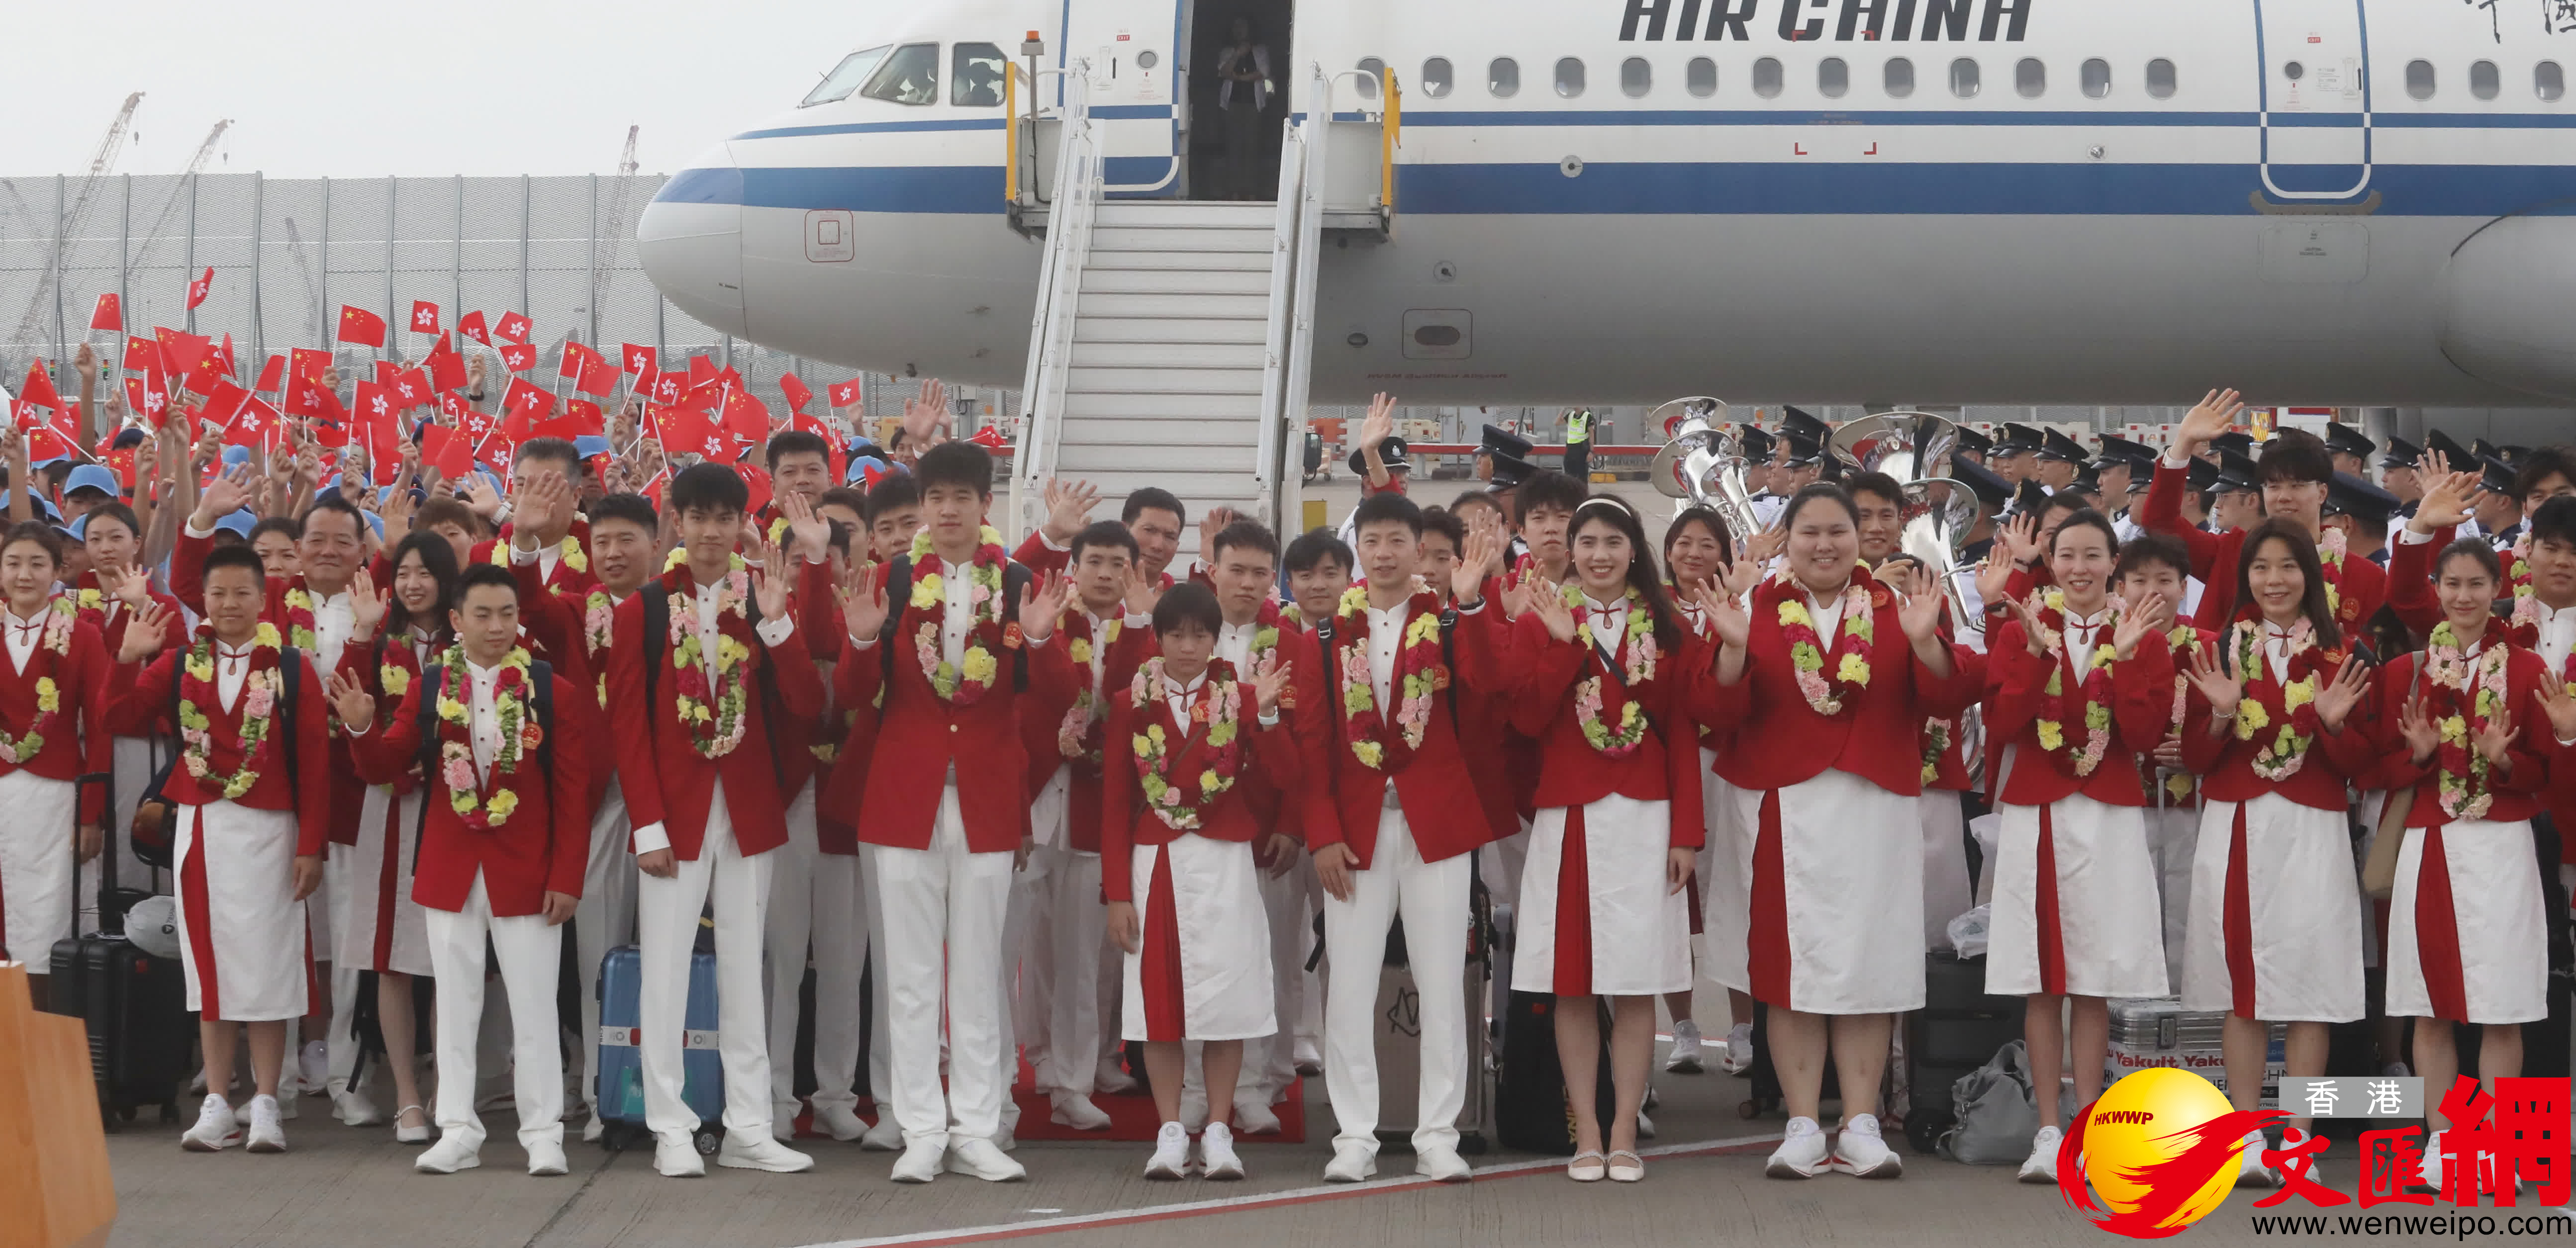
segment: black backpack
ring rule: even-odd
[[[421,674],[425,684],[417,703],[418,752],[416,761],[422,773],[424,801],[416,821],[413,870],[416,875],[430,801],[439,773],[439,748],[436,708],[445,671],[443,667]],[[554,736],[552,669],[545,661],[531,661],[530,674],[533,707],[541,734],[534,759],[540,775],[546,780],[551,795],[552,751]]]

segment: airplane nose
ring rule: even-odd
[[[2451,257],[2442,282],[2443,315],[2439,341],[2444,354],[2462,370],[2500,385],[2555,398],[2576,397],[2576,330],[2563,315],[2576,290],[2576,220],[2546,216],[2515,216],[2494,222],[2463,243]]]
[[[713,328],[737,336],[747,336],[744,310],[741,223],[744,175],[724,145],[719,144],[669,180],[642,213],[637,230],[638,255],[650,280],[677,308]]]

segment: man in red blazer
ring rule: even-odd
[[[811,719],[822,708],[820,682],[792,614],[787,577],[756,574],[734,550],[742,537],[748,487],[730,467],[706,462],[675,474],[665,495],[682,544],[679,562],[615,608],[608,705],[618,708],[617,768],[637,851],[642,1082],[657,1171],[668,1176],[702,1175],[705,1169],[690,1140],[699,1120],[682,1100],[681,1040],[692,947],[702,909],[713,900],[725,1091],[722,1167],[788,1172],[811,1169],[812,1160],[772,1139],[761,956],[773,861],[767,854],[787,841],[776,749],[763,707],[772,691],[783,714]],[[772,572],[785,566],[776,548],[756,542],[751,559]]]
[[[984,524],[992,492],[992,458],[974,443],[951,440],[923,453],[914,471],[927,524],[895,567],[907,580],[898,600],[877,581],[845,590],[842,610],[849,635],[834,679],[843,707],[881,706],[858,834],[886,940],[877,967],[890,986],[891,1103],[906,1144],[891,1173],[896,1182],[931,1182],[942,1168],[996,1182],[1023,1178],[1026,1171],[996,1145],[1008,1092],[1000,990],[1004,937],[1014,866],[1028,832],[1027,764],[1016,717],[1024,692],[1041,704],[1064,695],[1071,680],[1063,648],[1049,645],[1067,598],[1061,577],[1033,578],[1003,555],[999,535]],[[939,1022],[943,989],[948,1013],[948,1087],[942,1095]]]
[[[2329,536],[2322,524],[2321,511],[2333,469],[2322,440],[2304,430],[2282,429],[2264,446],[2258,461],[2264,515],[2296,521],[2317,541],[2337,624],[2347,638],[2356,636],[2387,598],[2387,573],[2359,552],[2345,557],[2340,533]],[[2226,430],[2243,408],[2236,391],[2211,391],[2179,424],[2151,484],[2143,520],[2145,528],[2178,536],[2190,551],[2194,575],[2205,584],[2193,623],[2202,628],[2223,632],[2237,617],[2237,565],[2245,530],[2233,529],[2212,536],[2187,523],[2180,511],[2191,457]]]
[[[506,519],[498,538],[477,544],[471,561],[508,566],[515,550],[531,551],[546,588],[559,593],[580,594],[596,584],[589,548],[589,527],[578,513],[580,478],[578,449],[567,439],[547,437],[523,441],[514,448]],[[563,486],[560,490],[535,488],[540,483]]]
[[[377,702],[362,681],[336,673],[330,690],[363,780],[389,784],[423,760],[422,705],[434,710],[412,897],[424,908],[431,962],[442,987],[437,999],[436,1032],[440,1078],[435,1116],[442,1137],[414,1163],[421,1172],[445,1174],[477,1166],[485,1129],[474,1110],[476,1043],[483,1012],[487,939],[498,964],[511,1012],[518,1133],[532,1175],[566,1174],[561,1121],[563,1082],[555,1006],[563,924],[577,907],[588,848],[588,780],[583,742],[596,730],[590,698],[576,681],[538,667],[518,645],[520,586],[509,569],[478,564],[462,573],[449,618],[458,640],[430,663],[382,731],[373,731]],[[542,714],[537,700],[541,680],[550,706]]]
[[[1397,492],[1363,498],[1354,515],[1355,554],[1364,573],[1317,635],[1324,668],[1300,697],[1299,712],[1321,720],[1311,770],[1332,783],[1309,782],[1302,793],[1307,841],[1326,895],[1324,936],[1332,974],[1325,1002],[1325,1076],[1338,1128],[1327,1180],[1358,1183],[1374,1173],[1380,1101],[1374,1046],[1378,976],[1390,927],[1400,913],[1421,1003],[1419,1112],[1413,1137],[1418,1173],[1445,1182],[1465,1181],[1470,1170],[1458,1154],[1456,1125],[1470,1074],[1464,975],[1474,849],[1494,839],[1453,714],[1453,682],[1481,691],[1501,688],[1499,617],[1482,602],[1483,570],[1499,550],[1499,535],[1489,530],[1473,536],[1449,587],[1463,604],[1448,621],[1438,594],[1416,582],[1423,513]]]

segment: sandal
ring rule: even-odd
[[[405,1144],[427,1144],[433,1140],[432,1126],[425,1108],[417,1104],[402,1106],[396,1114],[394,1135],[397,1142]],[[404,1118],[415,1111],[422,1115],[422,1125],[416,1126],[404,1125]]]
[[[1614,1182],[1634,1183],[1642,1180],[1644,1173],[1642,1158],[1638,1153],[1628,1150],[1613,1150],[1607,1156],[1607,1177]],[[1628,1159],[1623,1163],[1618,1159]]]
[[[1606,1159],[1602,1153],[1588,1150],[1576,1153],[1569,1161],[1566,1174],[1572,1181],[1587,1183],[1600,1181],[1605,1175]]]

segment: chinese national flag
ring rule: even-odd
[[[522,314],[514,311],[505,313],[493,324],[493,332],[511,343],[526,344],[533,327],[530,319]]]
[[[263,393],[278,391],[283,381],[286,359],[282,356],[273,355],[268,358],[252,390]]]
[[[38,424],[28,425],[28,449],[31,463],[42,463],[52,460],[70,457],[72,447],[71,426],[68,416],[57,414],[51,420]],[[22,413],[33,413],[33,407],[21,404]]]
[[[837,409],[859,406],[863,400],[863,386],[861,378],[854,378],[847,381],[833,384],[828,387],[828,395],[831,406]]]
[[[657,367],[656,353],[653,348],[636,344],[628,343],[622,345],[623,373],[640,377],[648,374]]]
[[[533,369],[538,364],[538,351],[533,347],[522,343],[508,342],[498,349],[505,370],[512,372],[523,372]]]
[[[89,325],[89,329],[122,332],[121,302],[118,294],[110,292],[99,295]]]
[[[197,363],[180,379],[186,388],[200,394],[209,393],[214,382],[227,376],[226,360],[220,354],[210,351],[198,357]]]
[[[560,436],[568,438],[579,436],[598,436],[605,432],[604,412],[600,405],[583,399],[576,398],[566,401],[566,416],[556,423],[570,422],[572,431],[548,436]]]
[[[492,345],[486,325],[486,319],[482,311],[469,311],[461,316],[457,328],[458,332],[488,347]]]
[[[774,494],[774,486],[769,473],[759,465],[746,463],[737,466],[737,473],[746,483],[749,493],[745,510],[756,515],[769,506]]]
[[[598,353],[592,350],[584,359],[581,374],[575,381],[576,390],[604,398],[614,395],[620,374]]]
[[[229,377],[237,375],[236,358],[232,340],[228,332],[223,335],[220,345],[215,354],[222,375]]]
[[[792,373],[783,373],[780,380],[782,391],[790,406],[792,412],[800,414],[813,397],[811,389]]]
[[[510,416],[530,423],[542,419],[552,412],[555,402],[554,395],[524,379],[513,378],[504,400],[504,411]]]
[[[62,410],[65,404],[40,364],[32,364],[18,397],[21,401],[56,411]]]
[[[147,400],[144,380],[140,378],[124,378],[124,386],[128,411],[138,414],[147,414]],[[157,427],[158,423],[157,416],[151,416],[150,423]]]
[[[968,440],[989,450],[999,451],[1006,448],[1007,443],[998,426],[988,425],[971,436]]]
[[[211,266],[206,268],[200,277],[189,283],[186,302],[186,308],[193,311],[203,303],[210,293],[214,271]]]
[[[367,310],[344,304],[340,313],[336,341],[378,348],[383,348],[385,342],[386,326],[383,318]]]
[[[397,375],[391,385],[397,411],[404,411],[429,402],[433,393],[430,380],[423,370],[416,368]]]
[[[290,352],[290,370],[293,376],[318,382],[334,365],[334,356],[332,352],[320,349],[292,348]]]
[[[685,385],[687,390],[696,390],[717,381],[720,371],[709,356],[699,355],[690,357]]]
[[[137,462],[136,449],[131,446],[106,452],[102,460],[117,476],[123,489],[130,492],[136,488],[137,478]]]
[[[415,332],[433,334],[441,332],[439,307],[433,301],[415,300],[412,305],[409,327]]]
[[[163,364],[159,346],[155,340],[129,335],[127,339],[122,366],[124,371],[145,371]]]
[[[444,391],[463,387],[467,382],[467,369],[461,354],[454,350],[443,334],[440,341],[427,356],[425,364],[432,391]]]
[[[199,412],[200,419],[213,423],[220,427],[228,427],[242,409],[253,400],[252,393],[227,380],[220,380]]]
[[[380,360],[373,362],[373,379],[378,385],[390,386],[400,369],[391,361]]]
[[[741,442],[755,444],[764,443],[769,434],[769,413],[764,403],[744,390],[727,390],[721,409],[721,420],[726,431]]]
[[[722,443],[724,437],[703,414],[679,409],[661,409],[659,422],[662,445],[667,454],[705,453],[710,442]]]
[[[420,445],[422,462],[436,468],[444,479],[451,481],[459,479],[469,470],[472,460],[472,447],[465,437],[445,426],[432,424],[423,427]]]
[[[281,423],[278,412],[263,401],[254,398],[244,405],[225,431],[224,444],[248,447],[262,445],[274,439],[274,432]]]
[[[184,381],[189,378],[212,349],[212,340],[207,337],[170,329],[156,327],[154,333],[163,367],[171,378]]]

